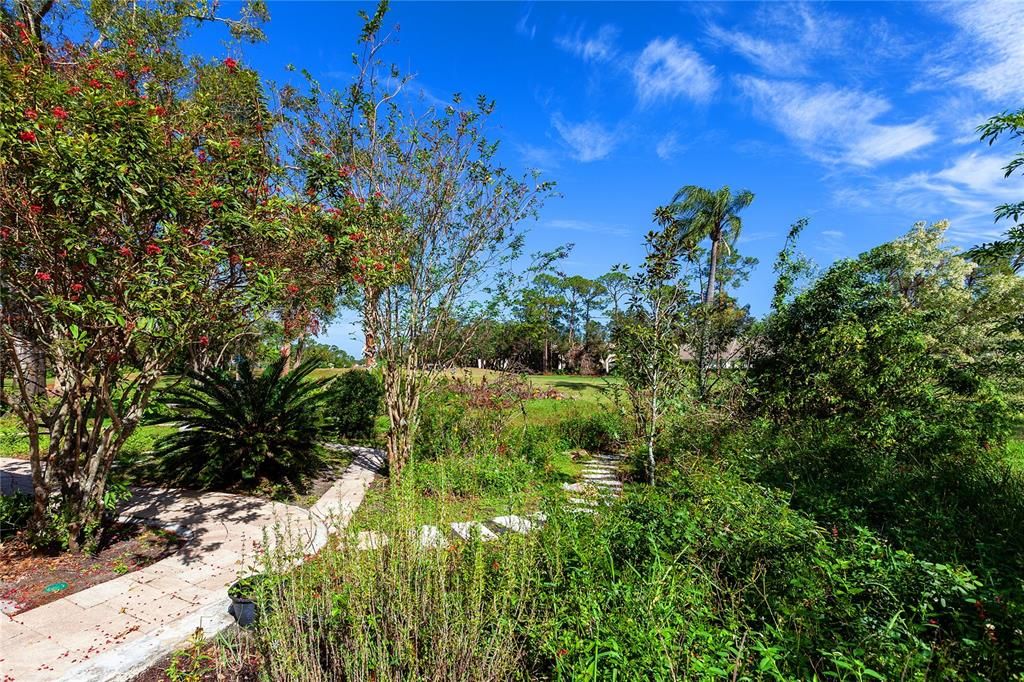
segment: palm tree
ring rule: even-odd
[[[742,224],[738,213],[752,203],[755,195],[747,189],[733,194],[727,185],[716,191],[693,185],[687,185],[677,191],[670,204],[656,209],[654,218],[677,238],[687,250],[692,250],[704,239],[711,239],[710,263],[707,286],[704,296],[704,303],[709,304],[713,302],[716,294],[716,279],[720,245],[731,251],[731,246],[739,236]]]

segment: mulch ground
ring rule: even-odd
[[[216,643],[204,642],[167,655],[152,665],[148,669],[131,680],[131,682],[177,682],[181,680],[192,682],[257,682],[260,678],[260,661],[257,655],[243,656],[233,655],[230,662],[224,660],[223,652],[218,651]]]
[[[0,609],[9,616],[26,611],[150,565],[176,552],[186,540],[171,532],[134,524],[117,524],[109,530],[100,550],[93,554],[39,551],[32,548],[21,533],[0,544]]]

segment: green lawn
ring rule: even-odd
[[[0,420],[0,457],[29,458],[29,443],[22,424],[16,419],[9,415]],[[132,457],[152,450],[155,443],[160,437],[173,431],[174,427],[164,426],[140,426],[125,443],[122,450],[122,457]],[[40,447],[44,449],[49,445],[49,437],[41,434],[40,441]]]
[[[1019,472],[1024,473],[1024,436],[1019,436],[1007,442],[1006,453],[1006,461]]]

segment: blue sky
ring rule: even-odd
[[[839,4],[396,2],[387,23],[401,26],[385,57],[416,76],[415,87],[426,102],[460,92],[469,97],[483,92],[497,101],[493,133],[503,140],[501,159],[510,169],[535,167],[557,182],[562,198],[551,200],[529,232],[530,251],[576,243],[565,270],[596,277],[618,262],[639,263],[652,211],[684,184],[752,189],[757,198],[745,214],[740,250],[762,262],[738,296],[756,315],[765,313],[771,296],[771,264],[791,222],[804,215],[812,220],[801,247],[822,266],[905,233],[918,220],[951,219],[950,238],[964,246],[993,237],[992,207],[1024,196],[1021,178],[1003,179],[1000,168],[1016,149],[1009,142],[988,148],[973,130],[992,114],[1024,104],[1024,3],[843,3]],[[241,57],[270,79],[289,81],[286,64],[307,68],[327,86],[343,87],[352,69],[350,58],[359,22],[355,12],[373,5],[338,2],[271,2],[267,44],[245,47]],[[323,339],[357,352],[350,319],[334,325]],[[213,57],[224,53],[206,33],[200,50]]]

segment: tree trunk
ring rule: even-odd
[[[715,298],[718,252],[720,239],[712,236],[712,246],[710,256],[710,261],[708,281],[704,299],[705,304],[711,304]]]
[[[419,379],[416,370],[387,363],[384,368],[385,402],[390,424],[387,436],[387,449],[389,476],[396,480],[400,477],[405,466],[411,459],[413,445],[418,423],[418,411],[420,395]]]

